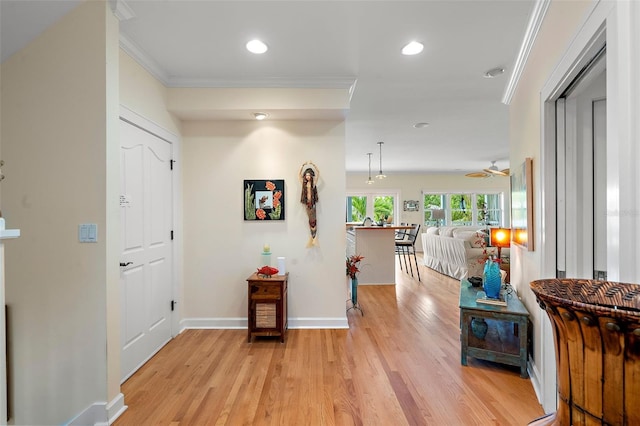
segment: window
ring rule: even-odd
[[[444,208],[444,202],[445,194],[424,194],[424,215],[425,213],[424,222],[425,226],[437,226],[443,222],[438,223],[438,219],[433,216],[433,210],[440,210]]]
[[[502,214],[502,198],[501,194],[476,194],[477,218],[476,223],[480,225],[495,226],[500,226],[502,222],[501,220]]]
[[[503,216],[504,212],[503,205],[503,193],[423,193],[424,219],[425,226],[440,226],[444,225],[451,226],[500,226],[504,223]],[[433,210],[444,210],[444,219],[440,220],[434,217]]]
[[[473,206],[471,202],[472,197],[471,194],[449,194],[448,197],[450,201],[449,204],[450,221],[448,222],[455,226],[468,226],[473,224]]]
[[[347,199],[346,222],[363,222],[367,214],[367,196],[348,196]]]
[[[397,193],[381,192],[375,192],[371,191],[366,193],[358,193],[348,194],[346,200],[346,222],[362,222],[366,217],[370,217],[374,222],[385,221],[392,223],[396,214],[397,204],[395,201],[398,197]]]
[[[384,196],[374,196],[374,214],[373,219],[377,222],[381,220],[387,221],[390,216],[393,221],[394,207],[394,197],[386,195]]]

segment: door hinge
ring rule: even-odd
[[[171,159],[170,162],[170,170],[173,170],[173,167],[175,160]]]
[[[171,302],[171,311],[174,311],[175,307],[175,304],[177,304],[177,302],[173,300]]]
[[[174,240],[174,232],[172,229],[170,232],[170,239],[173,240]]]

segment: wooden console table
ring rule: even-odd
[[[280,341],[284,342],[286,331],[288,327],[287,310],[287,300],[288,272],[284,275],[276,275],[269,277],[264,277],[255,273],[247,278],[248,286],[248,342],[251,342],[254,336],[280,336]]]
[[[528,353],[529,313],[515,294],[507,298],[507,306],[490,305],[476,302],[478,291],[482,289],[474,287],[464,278],[460,283],[460,297],[459,301],[461,337],[461,365],[467,365],[467,356],[520,367],[520,375],[524,378],[528,377],[527,367]],[[490,331],[482,339],[473,334],[471,323],[473,319],[486,320]]]

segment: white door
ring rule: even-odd
[[[122,228],[121,280],[121,341],[122,345],[121,376],[123,382],[171,339],[172,257],[171,231],[172,227],[172,209],[171,144],[160,138],[121,119],[121,224]]]

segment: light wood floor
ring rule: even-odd
[[[351,310],[348,314],[350,328],[346,330],[289,330],[284,345],[276,338],[258,338],[250,345],[246,340],[246,330],[188,330],[176,337],[122,386],[128,410],[115,422],[115,426],[136,425],[469,425],[524,425],[543,414],[529,380],[520,378],[518,368],[469,359],[469,366],[460,366],[458,282],[421,266],[422,283],[397,270],[397,286],[359,286],[359,297],[365,316]]]

